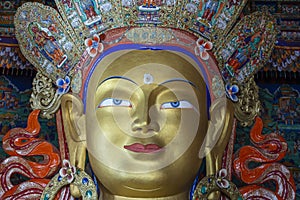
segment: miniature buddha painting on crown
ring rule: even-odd
[[[11,129],[4,138],[6,151],[12,156],[20,156],[4,163],[0,171],[0,177],[6,181],[0,193],[6,197],[21,195],[22,186],[26,191],[39,191],[25,194],[26,198],[55,199],[71,199],[75,198],[109,200],[173,200],[232,199],[237,200],[259,198],[295,199],[295,185],[288,169],[278,162],[286,151],[286,142],[279,135],[262,136],[261,124],[257,118],[259,111],[258,89],[252,77],[266,62],[274,45],[277,31],[271,14],[258,12],[245,16],[240,15],[247,1],[241,0],[55,0],[57,10],[38,3],[25,3],[18,10],[15,16],[16,35],[23,55],[37,68],[37,75],[33,82],[33,92],[31,96],[31,105],[34,110],[28,118],[28,127],[23,130]],[[38,116],[49,118],[56,116],[58,137],[60,144],[59,151],[36,137],[39,131]],[[11,142],[14,138],[25,143],[34,142],[43,144],[32,147],[37,155],[42,155],[49,164],[24,161],[22,156],[12,150],[19,147]],[[254,125],[250,134],[254,144],[234,153],[235,131],[238,121],[245,126]],[[35,175],[29,175],[29,180],[13,187],[5,167],[24,162],[26,170]],[[248,168],[248,162],[259,159],[269,163],[253,169]],[[269,179],[277,183],[273,192],[262,184]],[[271,152],[262,142],[279,144]],[[238,187],[232,177],[234,171],[242,187]],[[275,169],[281,175],[271,176]],[[45,153],[43,145],[52,150]],[[246,148],[251,153],[243,155]],[[12,167],[12,171],[21,172]],[[25,134],[29,139],[22,139]]]

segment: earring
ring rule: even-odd
[[[226,179],[227,174],[227,170],[226,169],[222,169],[216,174],[218,175],[212,175],[204,177],[198,184],[195,191],[193,196],[193,200],[204,200],[208,199],[208,197],[212,192],[219,191],[224,194],[232,200],[243,200],[242,196],[235,184],[230,181]]]
[[[47,185],[43,192],[43,193],[40,199],[43,200],[50,200],[54,199],[59,190],[63,187],[67,185],[72,184],[78,187],[82,196],[83,200],[98,200],[96,187],[91,177],[85,172],[81,169],[77,168],[74,166],[72,166],[68,160],[63,160],[63,166],[60,170],[58,174],[53,177]]]

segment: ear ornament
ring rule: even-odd
[[[225,169],[221,169],[216,175],[212,175],[204,177],[198,184],[193,196],[193,200],[206,200],[212,192],[219,191],[223,194],[224,194],[232,200],[243,200],[242,196],[235,184],[230,181],[226,178],[227,176],[227,170]]]
[[[45,188],[41,197],[40,200],[50,200],[54,199],[56,195],[60,190],[61,188],[70,184],[77,186],[82,196],[82,200],[97,200],[98,198],[96,187],[91,177],[85,172],[81,169],[71,165],[69,160],[63,160],[63,165],[58,174],[55,175],[50,181]]]

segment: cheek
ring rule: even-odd
[[[163,110],[159,111],[157,116],[155,119],[159,125],[160,129],[158,134],[156,135],[164,142],[164,146],[165,145],[171,142],[172,139],[178,134],[181,121],[181,110],[179,109],[171,109],[167,110]]]
[[[131,131],[131,118],[129,114],[129,109],[125,108],[115,109],[111,107],[107,107],[109,108],[102,108],[98,110],[97,109],[96,116],[97,122],[99,125],[99,134],[100,134],[104,135],[107,139],[109,141],[114,144],[118,146],[123,146],[123,145]]]
[[[199,136],[198,131],[199,133],[199,125],[200,117],[198,113],[194,111],[190,110],[183,110],[182,113],[180,123],[178,130],[178,136],[182,142],[182,146],[183,145],[189,146],[195,139],[195,138]],[[198,137],[197,140],[199,139]]]
[[[94,109],[90,109],[90,111],[87,107],[86,113],[88,113],[86,116],[86,136],[88,151],[92,152],[96,152],[98,151],[99,143],[103,141],[102,137],[99,133],[101,129],[100,130],[100,125],[97,119],[95,110]]]
[[[182,149],[182,151],[185,151],[185,149],[190,148],[189,147],[195,138],[198,137],[198,132],[199,124],[200,117],[198,113],[191,109],[172,109],[164,111],[165,118],[165,122],[160,131],[159,136],[164,138],[165,144],[169,144],[169,143],[173,144],[169,147],[175,149],[173,150],[177,150]],[[177,147],[180,146],[180,148]]]
[[[86,126],[87,136],[89,136],[97,132],[98,129],[99,131],[99,125],[96,115],[96,111],[94,109],[87,106],[86,109]]]

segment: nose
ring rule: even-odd
[[[132,123],[132,131],[137,132],[147,133],[150,132],[158,132],[159,130],[159,126],[157,122],[152,122],[148,123],[144,121],[141,121],[137,119]]]
[[[131,126],[133,132],[140,133],[159,132],[160,128],[158,123],[157,120],[157,112],[155,107],[154,105],[149,108],[148,106],[144,106],[144,108],[140,107],[137,107],[133,114],[133,122]]]

